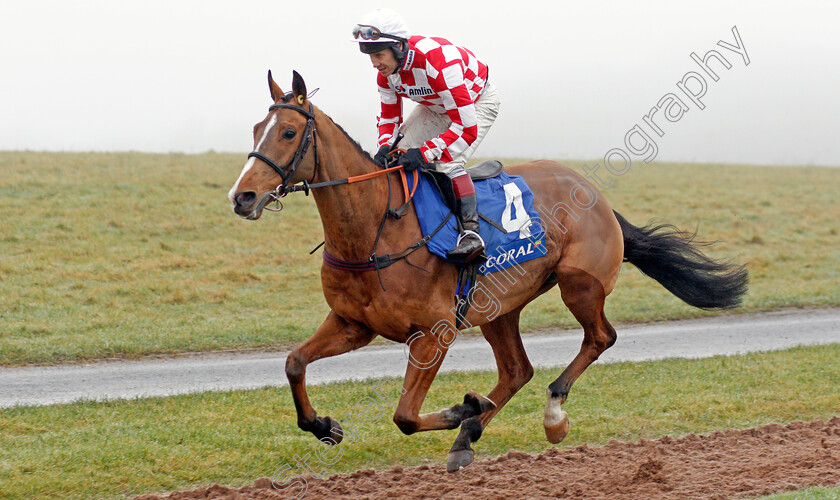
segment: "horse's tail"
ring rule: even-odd
[[[633,264],[643,273],[657,281],[673,294],[690,305],[703,309],[724,309],[738,307],[748,287],[748,273],[744,266],[738,266],[726,261],[712,259],[703,254],[699,248],[712,244],[694,241],[695,235],[684,232],[672,225],[662,224],[655,225],[651,223],[643,227],[634,226],[618,213],[614,211],[623,233],[624,245],[624,260]]]

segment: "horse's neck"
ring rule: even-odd
[[[367,181],[312,190],[322,220],[326,249],[337,257],[346,260],[362,260],[371,254],[381,219],[388,203],[387,179],[383,176]],[[322,114],[318,122],[320,164],[315,182],[336,180],[374,172],[377,168],[328,117]],[[394,197],[401,195],[395,184]]]

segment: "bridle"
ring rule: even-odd
[[[308,111],[299,106],[283,103],[277,103],[269,106],[269,112],[279,109],[292,109],[307,117],[307,122],[302,139],[294,155],[287,165],[282,168],[270,158],[256,150],[248,154],[248,158],[256,158],[270,166],[282,179],[282,183],[270,194],[277,200],[298,189],[288,185],[288,180],[294,176],[308,150],[312,143],[315,157],[315,166],[312,177],[309,182],[303,181],[307,187],[314,178],[320,163],[317,145],[317,132],[315,128],[315,114],[310,101]],[[288,93],[286,97],[292,97]]]

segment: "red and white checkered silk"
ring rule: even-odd
[[[488,68],[470,50],[454,45],[444,38],[417,36],[409,38],[409,49],[403,69],[387,77],[378,74],[377,80],[381,101],[381,114],[378,118],[379,136],[379,146],[392,143],[396,127],[402,123],[402,98],[406,97],[440,114],[446,114],[453,123],[443,134],[428,141],[420,148],[427,161],[439,160],[446,163],[467,149],[476,138],[478,129],[474,103],[481,95],[487,80]]]

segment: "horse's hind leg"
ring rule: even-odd
[[[453,472],[472,463],[475,454],[470,445],[480,438],[481,434],[491,420],[512,397],[520,389],[531,379],[534,371],[528,359],[521,340],[519,329],[519,319],[521,308],[504,315],[481,327],[482,333],[491,346],[495,357],[498,373],[498,382],[487,398],[495,402],[495,407],[477,416],[464,420],[461,425],[461,430],[450,451],[447,462],[447,470]]]
[[[377,334],[359,323],[350,323],[331,311],[327,318],[311,337],[287,356],[286,371],[297,413],[298,425],[302,430],[311,432],[319,439],[336,444],[342,440],[343,435],[340,424],[330,417],[318,417],[308,398],[305,381],[306,366],[316,360],[344,353],[367,345]]]
[[[545,415],[544,425],[547,439],[553,443],[559,443],[566,435],[569,429],[569,422],[566,413],[559,407],[565,401],[574,382],[585,370],[594,361],[608,348],[613,345],[617,334],[604,315],[605,291],[600,281],[585,271],[563,265],[558,267],[558,283],[561,290],[563,301],[584,329],[584,337],[580,351],[562,373],[548,388],[548,399]]]

